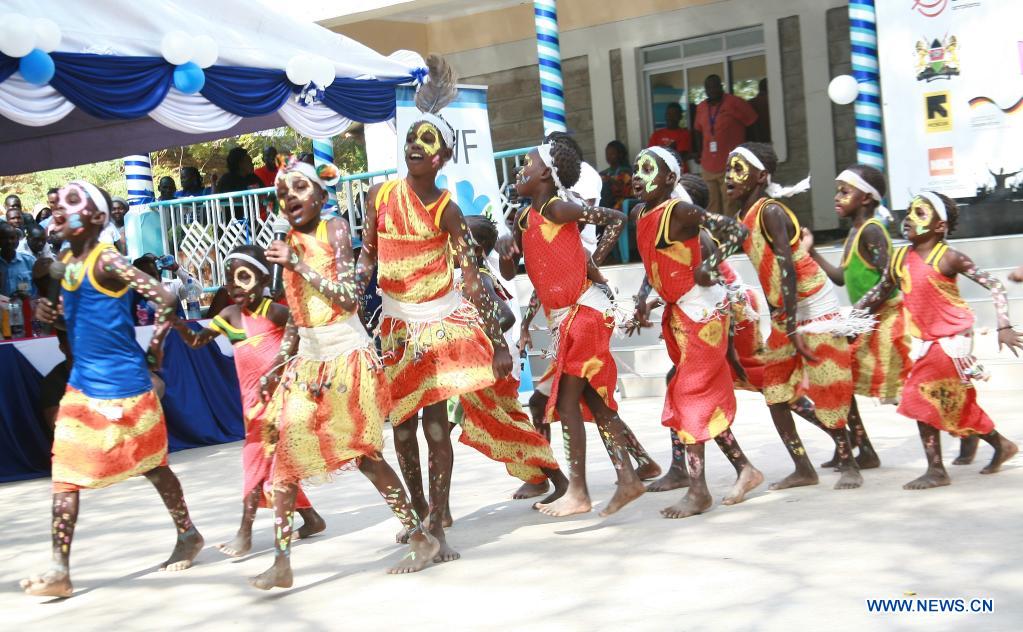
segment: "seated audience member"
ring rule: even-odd
[[[173,178],[169,176],[162,176],[158,182],[158,201],[167,201],[175,199],[177,188]]]
[[[208,195],[212,192],[209,187],[203,187],[202,178],[199,169],[193,166],[181,167],[180,175],[181,183],[181,190],[174,195],[179,198],[198,197]]]
[[[599,173],[603,182],[600,197],[600,206],[621,210],[624,200],[632,196],[632,169],[626,147],[621,141],[613,140],[605,147],[605,157],[609,167]]]
[[[277,159],[279,154],[275,147],[269,146],[264,149],[262,153],[263,164],[264,165],[254,170],[255,175],[260,179],[264,187],[270,187],[274,185],[278,169]]]
[[[235,192],[255,188],[263,188],[263,183],[258,176],[254,173],[252,159],[243,147],[235,147],[228,154],[226,160],[228,172],[219,179],[217,186],[217,193]]]

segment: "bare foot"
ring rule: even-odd
[[[249,553],[252,547],[251,536],[251,531],[247,531],[239,530],[234,539],[228,542],[216,545],[216,549],[228,557],[240,557]]]
[[[424,568],[439,555],[441,547],[439,541],[433,536],[429,534],[418,534],[411,538],[409,551],[395,567],[388,569],[388,574],[405,574],[417,572]]]
[[[920,490],[949,485],[951,481],[946,471],[943,468],[935,470],[929,469],[920,477],[904,485],[902,489],[911,490]]]
[[[762,473],[750,464],[747,464],[742,470],[728,496],[723,499],[722,504],[727,505],[732,505],[740,503],[745,499],[745,495],[763,483],[764,477]]]
[[[583,489],[574,488],[570,485],[567,491],[558,499],[550,503],[537,503],[536,508],[542,514],[554,517],[563,517],[582,513],[586,513],[592,510],[592,503],[587,491]]]
[[[525,499],[540,496],[547,492],[550,488],[549,481],[545,479],[542,483],[538,484],[525,483],[513,493],[513,499]]]
[[[662,492],[687,487],[690,485],[688,474],[684,469],[676,467],[673,464],[664,475],[647,486],[647,491],[652,492]]]
[[[836,449],[831,459],[828,461],[821,463],[819,467],[822,469],[837,469],[839,465],[840,460]]]
[[[70,597],[73,592],[73,588],[68,571],[60,569],[51,569],[40,575],[21,580],[20,586],[27,595],[65,598]]]
[[[666,518],[677,519],[688,517],[702,513],[710,509],[713,503],[712,499],[709,494],[695,494],[691,487],[689,492],[677,503],[661,510],[661,515]]]
[[[187,531],[179,535],[174,549],[170,557],[160,567],[160,571],[180,571],[190,568],[194,559],[202,549],[204,544],[204,539],[194,526]]]
[[[402,528],[396,534],[395,539],[397,544],[407,544],[409,541],[409,534],[407,528]]]
[[[608,503],[604,510],[600,512],[600,517],[606,517],[617,512],[626,505],[641,496],[647,490],[640,479],[636,478],[633,482],[624,482],[620,481],[612,498]]]
[[[249,578],[249,582],[252,586],[261,590],[269,590],[276,587],[283,588],[290,588],[293,584],[293,574],[289,563],[278,565],[276,561],[273,565],[261,574],[254,577]]]
[[[662,471],[661,467],[655,461],[649,461],[644,464],[636,466],[636,473],[639,478],[644,481],[651,480],[657,478],[661,475]]]
[[[778,490],[804,486],[816,485],[819,481],[818,476],[815,471],[802,471],[798,469],[780,481],[773,483],[769,486],[769,490]]]
[[[979,443],[979,438],[974,435],[960,438],[960,451],[959,456],[951,463],[954,465],[968,465],[972,463],[975,457]]]
[[[1004,437],[999,435],[1000,442],[990,463],[979,472],[982,474],[991,474],[999,471],[1002,464],[1018,453],[1018,446]]]
[[[834,485],[834,489],[838,490],[851,489],[855,489],[861,487],[863,482],[862,476],[859,471],[854,465],[841,470],[840,480]]]
[[[861,447],[858,454],[855,458],[857,465],[860,470],[869,469],[874,469],[880,467],[881,462],[876,452],[871,448],[865,449]]]
[[[446,538],[442,536],[434,539],[438,540],[438,549],[432,558],[434,563],[442,563],[460,559],[460,554],[456,551],[446,542]]]
[[[296,539],[305,539],[324,531],[326,527],[326,524],[322,517],[313,509],[309,508],[310,509],[298,510],[303,519],[303,525],[296,531]]]

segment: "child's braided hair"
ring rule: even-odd
[[[563,187],[567,189],[575,185],[578,181],[581,173],[582,151],[579,145],[569,134],[562,132],[553,132],[546,137],[545,142],[551,145],[551,158],[557,171],[558,179]]]
[[[685,173],[680,176],[679,181],[690,197],[694,205],[705,209],[709,201],[709,189],[707,183],[701,178],[694,174]]]

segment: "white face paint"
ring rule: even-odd
[[[64,213],[71,235],[78,235],[84,232],[86,224],[91,216],[91,210],[88,205],[89,198],[85,191],[76,183],[69,183],[60,189],[58,193],[59,207]]]
[[[231,297],[236,304],[253,305],[261,298],[260,284],[263,279],[263,275],[252,267],[243,262],[232,260],[229,264],[228,273],[229,285],[228,289]]]
[[[652,193],[657,187],[656,180],[659,175],[659,165],[656,157],[649,152],[644,151],[639,154],[636,165],[636,177],[642,182],[647,193]]]

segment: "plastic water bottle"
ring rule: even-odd
[[[23,338],[25,334],[24,319],[22,304],[20,298],[13,298],[9,305],[10,316],[9,321],[11,337],[13,339]]]
[[[146,326],[152,324],[150,321],[150,314],[148,309],[144,300],[140,300],[136,306],[136,312],[135,314],[137,325],[142,326]]]
[[[201,319],[201,306],[200,304],[201,290],[191,277],[189,277],[186,286],[186,315],[188,319]]]

